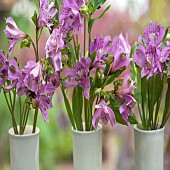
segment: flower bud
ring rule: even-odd
[[[110,64],[114,61],[114,56],[112,55],[108,55],[107,59],[107,63]]]
[[[89,14],[89,10],[88,7],[84,4],[83,4],[80,9],[81,14],[87,16],[88,18]]]

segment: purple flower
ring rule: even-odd
[[[93,117],[92,122],[93,128],[94,126],[97,130],[98,123],[100,119],[101,119],[104,124],[107,125],[108,121],[110,121],[112,127],[114,126],[115,122],[115,117],[114,113],[110,107],[108,107],[109,103],[108,101],[106,104],[106,102],[102,100],[98,105],[95,105],[96,110]]]
[[[50,91],[55,91],[57,87],[58,88],[60,84],[60,73],[59,72],[55,72],[53,73],[49,76],[47,78],[49,86],[48,88],[52,90]]]
[[[126,40],[121,33],[120,35],[118,35],[120,36],[114,38],[113,41],[113,50],[114,60],[110,70],[110,74],[112,74],[117,70],[121,68],[129,65],[131,60],[129,56],[130,56],[130,46],[128,42],[127,38],[126,36]]]
[[[161,43],[163,39],[165,32],[165,28],[161,25],[159,25],[157,21],[156,23],[151,22],[147,28],[145,28],[143,33],[142,36],[139,37],[139,42],[142,43],[142,40],[145,44],[149,44],[153,46],[160,46]]]
[[[41,28],[45,26],[46,25],[51,31],[51,26],[53,26],[53,21],[57,15],[58,14],[58,10],[56,8],[55,10],[55,6],[54,2],[51,2],[51,4],[49,4],[48,0],[40,0],[40,15],[38,19],[38,27]]]
[[[61,50],[64,49],[64,42],[62,38],[62,35],[58,29],[54,29],[52,33],[48,39],[46,45],[46,57],[49,58],[49,56],[52,60],[52,64],[55,70],[55,72],[60,71],[62,68],[62,57]]]
[[[10,61],[9,59],[9,69],[8,70],[9,80],[16,80],[22,77],[22,72],[19,68],[17,63],[15,59],[11,59]]]
[[[135,105],[133,104],[137,101],[134,98],[132,93],[136,87],[135,86],[135,82],[130,79],[130,75],[128,74],[126,74],[123,81],[121,86],[116,90],[115,89],[115,93],[117,97],[121,102],[122,100],[122,105],[120,106],[119,111],[122,116],[123,120],[128,124],[126,125],[130,125],[130,122],[128,120],[129,115],[131,115],[132,111],[132,107]]]
[[[105,70],[106,64],[106,59],[107,55],[111,54],[112,50],[112,41],[110,36],[102,37],[99,39],[97,35],[96,38],[94,41],[95,42],[91,42],[90,47],[90,54],[94,53],[92,52],[97,52],[95,60],[94,60],[92,68]]]
[[[130,75],[128,74],[127,73],[124,77],[124,79],[121,86],[115,91],[115,94],[119,96],[119,98],[121,98],[126,95],[128,94],[132,94],[132,93],[136,87],[135,84],[135,82],[130,79]]]
[[[83,4],[84,4],[84,0],[63,0],[64,6],[62,8],[62,14],[60,16],[60,23],[63,23],[64,20],[64,24],[66,24],[72,28],[75,34],[77,34],[77,33],[81,28],[82,30],[82,21],[83,17],[80,12],[80,9]]]
[[[129,123],[128,118],[132,113],[132,108],[134,105],[134,104],[136,101],[133,97],[132,95],[127,95],[122,98],[123,100],[123,102],[119,109],[120,115],[121,113],[123,120],[128,124],[126,125],[130,125],[130,121]]]
[[[28,35],[20,30],[19,29],[13,19],[14,18],[8,17],[6,20],[6,29],[4,30],[6,35],[8,38],[10,42],[9,53],[11,55],[12,55],[14,48],[15,44],[19,41],[26,39]]]
[[[8,60],[4,54],[4,53],[0,51],[0,86],[4,85],[6,81],[8,78]]]
[[[15,59],[11,59],[10,61],[9,59],[8,68],[8,80],[12,80],[11,84],[5,88],[5,91],[8,92],[13,89],[16,85],[19,79],[22,78],[22,72],[19,68],[17,63]]]
[[[34,102],[36,103],[38,107],[41,111],[43,119],[47,122],[49,122],[49,120],[47,110],[51,108],[52,108],[52,95],[49,95],[48,92],[47,87],[48,89],[48,84],[44,84],[46,85],[41,85],[40,89],[36,97]]]
[[[162,72],[162,66],[160,60],[160,54],[159,50],[158,50],[154,47],[150,45],[148,45],[147,44],[146,49],[141,45],[139,45],[137,49],[134,53],[134,61],[138,66],[142,68],[141,75],[141,77],[143,77],[147,75],[147,79],[152,76],[152,75],[156,73],[157,74]]]
[[[82,58],[81,57],[81,61],[76,63],[75,68],[69,69],[67,69],[65,74],[66,78],[65,83],[64,82],[65,87],[72,87],[79,86],[83,88],[84,88],[84,94],[87,100],[88,98],[89,100],[89,97],[90,84],[89,69],[91,60],[88,56],[86,59]]]
[[[24,80],[24,84],[28,89],[32,91],[36,94],[38,89],[38,87],[40,83],[42,80],[42,66],[40,62],[36,63],[36,64],[33,62],[31,62],[35,64],[34,67],[30,66],[30,72],[25,76]],[[29,69],[28,67],[26,68]],[[28,66],[28,64],[26,65]]]

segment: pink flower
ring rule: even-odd
[[[66,78],[65,84],[64,82],[65,87],[72,87],[79,86],[83,88],[84,88],[84,94],[87,100],[88,98],[89,100],[89,97],[90,83],[89,70],[91,59],[89,58],[83,59],[85,58],[81,58],[81,61],[76,63],[75,68],[69,69],[67,69],[65,75],[67,79]]]
[[[45,51],[46,49],[46,57],[49,58],[49,56],[52,60],[52,64],[55,70],[55,72],[60,71],[62,68],[62,57],[61,50],[65,48],[64,42],[62,38],[62,34],[59,29],[54,29],[52,33],[48,39],[47,41]]]
[[[126,36],[126,40],[121,33],[119,36],[114,38],[113,41],[113,50],[114,60],[110,70],[110,74],[113,74],[116,70],[121,69],[121,68],[129,65],[131,60],[133,59],[130,59],[130,46],[128,41]]]
[[[58,14],[58,10],[56,8],[55,10],[55,5],[53,1],[49,6],[49,4],[48,0],[40,0],[40,15],[38,21],[38,27],[41,28],[45,26],[46,25],[51,31],[51,26],[53,26],[53,21],[57,15]]]
[[[21,41],[27,38],[28,35],[20,30],[19,29],[16,24],[12,17],[8,17],[6,20],[6,29],[4,31],[6,35],[10,42],[9,53],[11,55],[12,55],[14,48],[15,44],[19,41]]]
[[[115,122],[115,116],[113,111],[109,106],[108,108],[109,102],[106,103],[103,99],[98,105],[95,105],[96,110],[97,109],[94,114],[92,121],[92,123],[93,127],[97,128],[100,118],[104,124],[107,125],[108,121],[110,121],[112,127],[114,126]]]

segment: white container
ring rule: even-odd
[[[96,131],[77,131],[72,129],[73,143],[73,158],[74,170],[102,170],[102,126],[100,123]]]
[[[33,135],[32,133],[32,129],[33,127],[28,125],[27,127],[26,125],[25,131],[23,135],[18,135],[14,134],[13,128],[9,129],[10,150],[10,164],[11,170],[39,170],[39,130],[40,129],[36,128],[36,131]]]
[[[136,169],[134,170],[163,170],[164,150],[164,128],[156,130],[148,131],[140,130],[135,124],[134,128],[135,146],[135,165]]]

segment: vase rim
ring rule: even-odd
[[[89,134],[97,132],[101,130],[102,130],[102,126],[99,122],[97,129],[89,131],[82,130],[84,131],[75,130],[72,126],[72,130],[74,133],[85,134]],[[83,130],[85,126],[85,122],[83,122]]]
[[[28,133],[33,131],[32,130],[33,126],[31,125],[26,125],[25,130],[23,135],[17,134],[14,133],[14,131],[13,127],[10,128],[8,132],[10,136],[16,137],[17,138],[21,138],[26,137],[35,136],[39,134],[40,130],[37,126],[36,129],[35,133]],[[29,131],[29,132],[28,131],[25,135],[26,130]],[[16,127],[19,128],[19,126]]]
[[[134,130],[138,131],[138,132],[150,134],[148,133],[152,134],[153,133],[158,133],[164,131],[164,128],[166,127],[160,128],[162,129],[150,130],[143,130],[139,128],[138,129],[138,125],[134,125]]]

